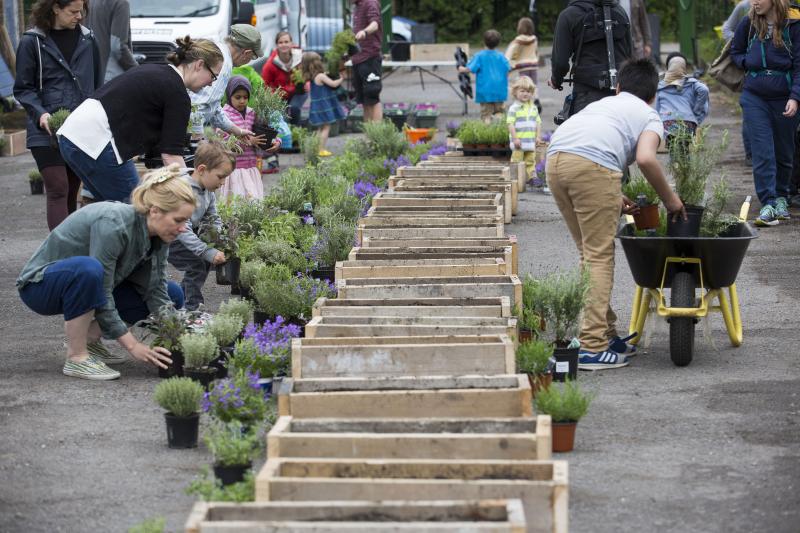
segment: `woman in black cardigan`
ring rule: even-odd
[[[188,36],[175,42],[178,46],[175,52],[167,56],[168,65],[146,64],[128,71],[107,83],[73,112],[58,133],[61,153],[96,201],[112,200],[128,202],[132,190],[138,185],[139,177],[131,158],[152,149],[160,151],[165,166],[174,163],[185,166],[182,156],[191,108],[190,99],[186,90],[196,91],[210,84],[216,79],[223,64],[223,54],[212,41],[204,39],[193,40]]]

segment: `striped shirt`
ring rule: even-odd
[[[541,119],[536,106],[532,100],[525,103],[516,101],[510,106],[507,116],[507,124],[514,126],[517,136],[521,142],[521,151],[535,151],[536,147],[535,145],[538,130],[541,125]],[[512,139],[510,143],[512,149],[515,149]]]

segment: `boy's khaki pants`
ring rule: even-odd
[[[524,161],[526,166],[526,181],[534,177],[536,162],[536,151],[525,151],[516,149],[512,151],[510,162],[512,163],[516,163]]]
[[[480,119],[486,123],[491,122],[494,118],[505,119],[505,107],[504,102],[484,102],[480,104]]]
[[[591,281],[587,302],[584,306],[580,337],[581,349],[596,352],[607,350],[609,338],[616,335],[616,316],[610,305],[615,261],[614,244],[621,208],[621,173],[615,172],[578,155],[562,152],[558,152],[547,157],[546,172],[549,187],[579,251],[582,265],[588,268]]]

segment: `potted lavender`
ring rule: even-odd
[[[216,419],[226,423],[234,421],[238,421],[248,428],[252,428],[264,420],[267,412],[267,406],[258,381],[260,377],[258,373],[245,370],[225,379],[216,380],[212,389],[203,395],[202,410]]]

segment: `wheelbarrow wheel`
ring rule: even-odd
[[[690,317],[671,317],[670,322],[670,356],[673,363],[677,366],[686,366],[691,363],[693,356],[695,329],[695,319]],[[671,300],[672,307],[695,307],[695,282],[691,272],[677,272],[672,279]]]

